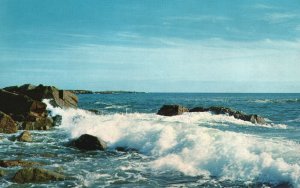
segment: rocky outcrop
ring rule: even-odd
[[[47,130],[53,127],[53,122],[51,118],[47,117],[46,104],[42,102],[33,99],[23,94],[19,94],[11,92],[9,92],[5,90],[0,90],[0,110],[1,110],[9,115],[20,125],[19,129],[32,130]]]
[[[13,119],[11,117],[4,113],[0,111],[0,133],[4,133],[9,134],[18,132],[17,131],[17,126]]]
[[[27,116],[43,116],[47,115],[46,110],[46,104],[43,103],[39,101],[34,100],[27,96],[22,94],[18,94],[6,91],[7,90],[0,90],[0,110],[9,115],[15,120],[18,121],[22,121],[26,120]]]
[[[29,131],[25,131],[21,133],[17,138],[18,141],[23,142],[32,142],[32,137],[30,132]]]
[[[160,109],[157,114],[166,116],[170,116],[179,115],[185,112],[211,112],[215,114],[225,114],[241,120],[248,121],[255,124],[266,124],[266,122],[263,117],[260,116],[256,114],[246,114],[242,112],[234,110],[230,108],[218,106],[213,106],[208,108],[200,107],[196,107],[189,110],[188,109],[188,108],[178,105],[163,105]]]
[[[102,140],[97,137],[87,134],[83,134],[78,138],[72,141],[71,144],[72,146],[82,150],[105,150],[107,147],[106,143]]]
[[[78,99],[76,95],[73,92],[65,90],[60,90],[53,86],[45,86],[41,85],[37,86],[26,84],[19,87],[16,86],[3,88],[5,89],[4,90],[15,93],[25,95],[33,99],[41,102],[44,99],[52,99],[51,102],[53,106],[58,106],[63,108],[67,108],[71,107],[73,108],[77,108]]]
[[[51,99],[52,105],[57,106],[64,108],[72,107],[75,108],[77,107],[78,100],[76,95],[69,91],[64,90],[60,90],[52,86],[45,86],[41,85],[37,86],[26,84],[19,87],[17,86],[6,87],[6,88],[0,90],[0,111],[4,112],[14,120],[18,126],[19,129],[30,130],[47,130],[53,127],[54,125],[53,119],[49,117],[46,108],[46,104],[41,101],[44,99]],[[5,129],[1,128],[5,125],[0,125],[0,132]],[[6,123],[6,127],[11,124]],[[4,116],[3,122],[7,116]]]
[[[180,115],[184,113],[184,112],[188,112],[189,110],[186,108],[182,106],[178,105],[163,105],[159,110],[157,114],[159,115],[168,116]]]
[[[226,114],[230,116],[233,116],[234,118],[246,121],[248,121],[255,124],[266,124],[266,122],[263,117],[260,116],[256,114],[246,114],[242,112],[234,110],[229,108],[218,106],[213,106],[208,108],[198,107],[194,108],[189,111],[192,112],[205,112],[209,111],[215,114]]]
[[[17,183],[37,183],[51,181],[60,181],[65,179],[65,176],[61,174],[51,171],[39,168],[26,168],[18,171],[15,175],[12,180]]]
[[[15,160],[0,160],[0,167],[4,167],[5,168],[18,166],[25,167],[40,166],[44,164],[41,163],[29,161]]]

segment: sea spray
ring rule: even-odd
[[[74,138],[86,133],[99,137],[107,142],[110,149],[112,150],[117,147],[125,147],[137,149],[142,154],[150,159],[146,164],[153,172],[158,171],[178,171],[190,176],[204,176],[208,178],[214,177],[220,180],[261,182],[275,185],[286,181],[296,187],[300,187],[300,147],[299,143],[284,140],[279,138],[275,139],[263,138],[259,136],[228,131],[223,131],[215,128],[215,126],[230,126],[230,124],[237,124],[241,126],[255,126],[255,125],[223,115],[213,115],[209,113],[187,113],[180,116],[168,117],[159,116],[154,114],[145,114],[141,113],[123,114],[97,115],[81,109],[66,109],[54,108],[45,101],[52,115],[62,115],[62,124],[59,128],[68,131],[70,138]]]

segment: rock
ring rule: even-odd
[[[29,115],[27,114],[32,114],[36,116],[45,116],[47,115],[46,110],[46,104],[43,103],[39,101],[34,100],[25,95],[9,92],[1,89],[0,92],[0,110],[7,114],[12,116],[12,118],[16,118],[17,121],[22,121]]]
[[[138,150],[134,148],[124,147],[119,146],[121,147],[116,147],[115,149],[120,152],[138,152]]]
[[[72,107],[73,108],[77,108],[78,99],[77,97],[73,92],[65,90],[60,90],[53,86],[42,86],[44,85],[35,86],[28,84],[26,84],[19,87],[13,86],[15,87],[10,87],[4,88],[5,90],[16,93],[21,94],[28,96],[33,99],[41,102],[44,99],[52,99],[51,104],[55,106],[58,106],[64,108]]]
[[[48,130],[52,128],[54,126],[52,118],[48,117],[39,117],[41,118],[37,118],[33,121],[26,121],[22,123],[22,129],[27,130]]]
[[[178,105],[163,105],[160,109],[157,114],[159,115],[168,116],[180,115],[184,113],[184,112],[188,112],[189,110],[186,108],[182,106]]]
[[[32,142],[32,137],[30,132],[29,131],[25,131],[21,133],[17,138],[18,141],[23,142]]]
[[[73,141],[72,142],[71,144],[75,147],[82,150],[105,150],[107,147],[106,143],[102,140],[97,137],[87,134],[83,134],[78,138]]]
[[[211,106],[213,107],[209,107],[208,110],[215,114],[227,114],[231,116],[237,113],[238,112],[229,108],[217,106]]]
[[[209,111],[209,109],[201,107],[196,107],[191,109],[190,108],[189,112],[205,112]]]
[[[266,122],[263,117],[260,116],[255,114],[251,114],[249,115],[239,111],[234,110],[229,108],[218,106],[213,106],[208,108],[198,107],[194,108],[189,111],[190,112],[205,112],[209,111],[215,114],[226,114],[230,116],[233,116],[234,118],[246,121],[248,121],[255,124],[266,124]]]
[[[62,116],[61,115],[57,115],[53,117],[52,116],[53,122],[53,126],[57,126],[61,125],[62,121]]]
[[[4,170],[0,169],[0,177],[3,177],[6,173]]]
[[[18,171],[17,172],[13,178],[13,182],[20,183],[35,183],[51,181],[57,181],[64,180],[65,178],[65,176],[56,172],[54,172],[47,170],[39,168],[25,168]]]
[[[11,117],[4,113],[0,111],[0,133],[4,133],[9,134],[18,132],[17,131],[17,126],[13,119]]]
[[[42,163],[29,161],[15,160],[0,160],[0,167],[5,167],[3,168],[18,166],[25,167],[38,166],[43,165]]]
[[[250,122],[254,123],[255,124],[266,124],[266,122],[264,118],[255,114],[251,114],[253,115],[250,115]]]

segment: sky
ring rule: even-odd
[[[0,87],[28,83],[50,85],[54,85],[60,88],[68,89],[111,90],[128,90],[152,92],[300,92],[300,0],[270,0],[266,1],[248,0],[142,0],[28,0],[0,0]]]

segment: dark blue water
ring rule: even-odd
[[[0,159],[18,159],[42,162],[46,164],[45,168],[65,174],[70,179],[60,182],[50,182],[42,184],[35,184],[17,185],[10,181],[13,173],[21,167],[10,168],[7,174],[0,181],[0,186],[5,187],[275,187],[279,186],[292,187],[300,187],[300,94],[224,94],[170,93],[133,93],[129,94],[95,94],[79,95],[79,109],[56,109],[48,106],[52,115],[59,114],[63,117],[61,126],[49,131],[32,131],[33,137],[33,143],[25,143],[13,142],[8,138],[12,135],[1,135],[0,146]],[[250,114],[259,114],[268,121],[268,125],[257,125],[224,115],[215,115],[208,112],[200,113],[187,113],[178,116],[168,117],[155,115],[159,108],[165,104],[180,104],[189,108],[200,106],[206,107],[213,106],[224,106]],[[71,148],[66,144],[72,139],[86,133],[97,136],[108,143],[108,151],[98,151],[86,152]],[[135,150],[126,152],[115,151],[116,147],[127,147]],[[97,110],[96,114],[86,110]]]

